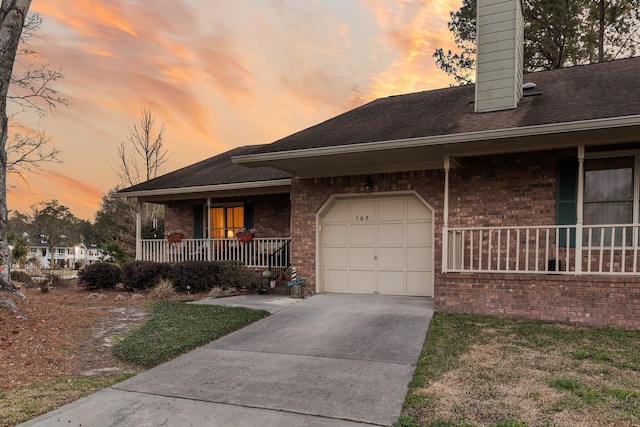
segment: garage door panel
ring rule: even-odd
[[[325,224],[336,222],[344,222],[348,221],[349,215],[349,209],[348,211],[349,206],[348,202],[344,201],[340,201],[335,203],[335,204],[327,213],[324,218]]]
[[[356,293],[370,293],[374,292],[373,285],[375,282],[374,272],[371,270],[351,270],[349,275],[350,285],[350,291]]]
[[[377,264],[378,268],[385,269],[391,268],[404,269],[405,265],[405,259],[404,255],[405,249],[404,247],[379,247],[377,254]]]
[[[402,295],[406,293],[405,282],[405,274],[403,270],[396,271],[378,271],[378,290],[380,294],[391,295]]]
[[[324,259],[323,259],[325,267],[334,269],[337,268],[347,268],[347,256],[348,252],[346,247],[344,248],[325,248],[324,253]]]
[[[433,269],[432,265],[433,261],[433,249],[426,247],[411,247],[407,248],[406,255],[406,265],[407,269],[428,271],[432,271]]]
[[[432,225],[429,221],[424,223],[407,223],[407,243],[409,244],[428,245],[432,244]]]
[[[344,292],[348,291],[348,276],[346,270],[342,270],[324,269],[324,287],[327,292]]]
[[[405,216],[405,199],[400,199],[392,198],[394,199],[378,200],[377,221],[403,221]]]
[[[417,296],[433,296],[433,274],[430,272],[407,272],[406,277],[406,291],[408,295]]]
[[[404,228],[405,228],[403,223],[389,223],[387,224],[379,224],[377,228],[378,230],[378,234],[377,238],[379,243],[390,244],[404,244]]]
[[[375,221],[375,200],[359,200],[357,201],[352,201],[350,207],[350,212],[349,221]]]
[[[373,248],[367,248],[351,247],[349,250],[349,267],[357,269],[371,269],[375,268],[375,254]]]
[[[411,198],[407,200],[407,220],[428,220],[432,219],[432,214],[430,210],[426,208],[422,202],[416,198]]]
[[[347,245],[348,225],[326,225],[323,227],[324,239],[324,244],[332,246],[339,245]]]
[[[369,224],[364,224],[358,223],[351,225],[349,233],[349,237],[351,245],[367,245],[371,246],[375,244],[375,226],[373,223]]]

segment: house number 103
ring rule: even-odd
[[[367,215],[365,216],[356,216],[355,220],[358,221],[367,221],[369,220],[369,216]]]

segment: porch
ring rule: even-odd
[[[588,275],[637,275],[640,271],[640,256],[639,225],[625,224],[608,224],[604,225],[557,225],[545,226],[450,228],[445,244],[445,256],[443,260],[443,272],[474,273],[495,273]]]
[[[210,261],[241,261],[246,267],[281,271],[290,265],[290,238],[255,238],[249,242],[242,242],[237,239],[210,238],[212,239],[183,239],[179,242],[169,242],[163,239],[142,239],[141,243],[139,260],[158,262]]]

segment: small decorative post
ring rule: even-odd
[[[287,287],[288,286],[292,287],[292,298],[302,298],[301,287],[306,281],[305,279],[297,279],[297,275],[295,267],[292,267],[291,279],[293,279],[287,283]]]

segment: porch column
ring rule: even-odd
[[[575,274],[581,274],[582,270],[582,256],[583,234],[583,204],[584,182],[584,164],[585,146],[581,144],[578,148],[578,179],[576,205],[576,231],[575,264]]]
[[[142,260],[142,218],[141,220],[142,202],[138,201],[138,208],[136,214],[136,260]]]
[[[448,233],[449,199],[449,179],[450,161],[450,157],[445,155],[444,160],[444,190],[443,213],[442,242],[442,272],[446,273],[448,269]]]
[[[207,261],[213,261],[214,256],[213,251],[214,247],[210,239],[211,231],[211,213],[210,215],[211,207],[211,197],[207,197],[207,209],[205,214],[206,216],[207,229],[206,230],[207,235],[203,236],[206,240],[208,249],[207,252]]]

